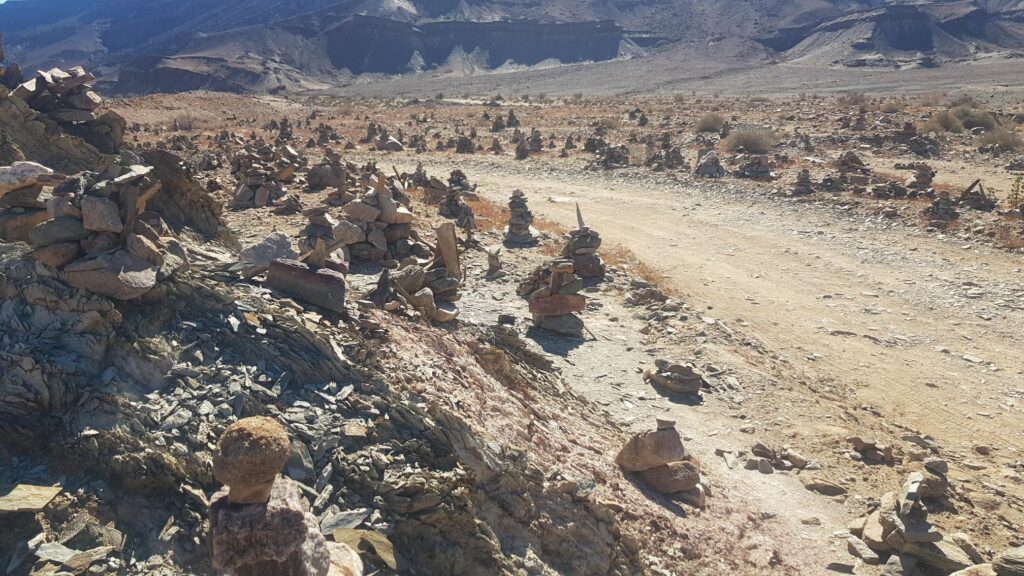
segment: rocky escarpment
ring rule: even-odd
[[[327,33],[327,54],[333,66],[357,73],[371,72],[400,73],[419,68],[432,68],[444,63],[458,47],[467,53],[477,50],[487,53],[486,65],[495,68],[509,61],[519,64],[532,65],[548,59],[556,59],[563,62],[598,61],[616,58],[623,35],[623,29],[611,21],[552,24],[526,21],[476,22],[437,22],[417,26],[389,19],[365,16],[354,16]]]

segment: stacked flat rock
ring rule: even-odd
[[[936,173],[928,164],[920,163],[915,166],[915,174],[907,180],[906,186],[918,190],[926,190],[931,188]]]
[[[405,307],[416,310],[426,321],[449,322],[458,317],[459,310],[456,304],[461,298],[461,283],[443,263],[436,262],[432,265],[409,263],[393,273],[384,272],[377,288],[366,298],[386,310],[396,310]]]
[[[705,489],[701,481],[700,464],[684,448],[674,422],[658,419],[656,430],[641,433],[633,436],[620,450],[615,459],[616,464],[625,472],[636,473],[642,482],[656,492],[672,496],[697,507],[704,508]]]
[[[506,237],[506,243],[514,245],[533,245],[536,241],[536,232],[532,227],[534,217],[527,204],[527,198],[521,190],[515,190],[512,194],[509,203],[510,217]]]
[[[582,320],[575,314],[586,309],[586,297],[578,292],[583,288],[583,280],[575,274],[575,268],[572,260],[560,259],[545,264],[535,269],[528,279],[519,285],[517,293],[529,301],[529,307],[535,326],[562,335],[577,337],[582,337],[584,328]]]
[[[734,175],[739,178],[759,180],[768,180],[772,179],[772,164],[768,156],[757,154],[740,154],[733,158],[732,162],[737,166]]]
[[[399,179],[395,178],[389,179],[380,171],[374,175],[364,172],[360,179],[365,187],[353,200],[342,205],[339,226],[335,230],[336,243],[341,245],[348,261],[361,260],[381,261],[386,260],[402,260],[410,256],[422,257],[431,251],[424,244],[410,240],[414,215],[408,208],[409,200]],[[368,166],[366,170],[375,168]]]
[[[605,273],[605,265],[597,253],[602,241],[598,232],[581,225],[579,229],[569,232],[567,243],[562,252],[562,257],[573,260],[575,274],[582,278],[596,278],[603,277]]]
[[[700,156],[695,171],[696,176],[702,178],[721,178],[725,176],[726,172],[717,154],[714,150],[710,150]]]
[[[940,502],[948,488],[947,472],[948,464],[938,457],[925,460],[924,470],[910,473],[900,490],[883,494],[876,510],[851,524],[851,535],[848,539],[848,551],[868,564],[924,565],[944,575],[967,569],[981,559],[975,548],[965,536],[959,534],[949,538],[927,520],[929,511],[926,500]]]
[[[39,71],[36,77],[21,84],[12,91],[12,95],[26,102],[31,108],[48,116],[57,122],[68,123],[76,123],[89,122],[97,119],[96,111],[102,104],[102,99],[91,89],[96,78],[79,66],[65,71],[59,68],[53,68],[47,71]]]
[[[238,182],[232,204],[234,209],[242,209],[267,206],[286,195],[287,191],[284,185],[293,181],[299,167],[305,163],[305,159],[293,148],[287,145],[273,146],[262,144],[247,144],[245,148],[232,158],[231,169]]]
[[[814,194],[815,190],[814,189],[809,170],[803,169],[798,174],[797,179],[791,192],[792,196],[804,196]]]
[[[35,174],[35,185],[12,190],[0,197],[0,204],[11,206],[0,219],[0,225],[7,239],[27,241],[33,248],[32,255],[38,262],[58,271],[58,276],[72,286],[118,300],[128,300],[140,297],[161,282],[189,265],[184,248],[160,216],[145,210],[147,201],[160,191],[161,183],[149,176],[152,167],[138,165],[129,167],[113,166],[102,173],[82,173],[64,179],[47,194],[41,187],[43,174],[37,164],[28,171]],[[22,210],[16,218],[9,218],[7,212]]]
[[[870,182],[870,170],[859,156],[854,151],[847,151],[841,155],[836,162],[836,166],[840,174],[840,181],[853,186],[856,193],[862,193],[866,192],[866,187]]]
[[[953,221],[958,219],[960,215],[957,209],[958,203],[950,197],[949,193],[945,191],[941,191],[928,207],[924,209],[923,213],[930,221],[934,225],[943,225],[948,222]]]
[[[33,227],[49,218],[45,203],[48,198],[41,196],[45,186],[52,185],[60,181],[50,168],[31,162],[16,162],[10,166],[0,168],[0,239],[11,241],[27,241],[29,232]]]
[[[630,162],[629,148],[623,144],[618,146],[607,146],[598,150],[598,157],[595,161],[592,167],[608,170],[627,168]]]
[[[672,147],[659,150],[650,156],[646,163],[646,165],[656,171],[671,170],[681,170],[690,171],[690,164],[685,160],[681,150],[677,147]]]
[[[460,170],[453,170],[450,176],[444,201],[440,207],[439,213],[442,217],[455,219],[459,228],[470,230],[475,229],[475,219],[472,209],[463,199],[463,194],[471,194],[475,192],[476,186],[470,184],[465,174]]]
[[[13,63],[4,66],[5,57],[3,45],[3,35],[0,31],[0,86],[9,89],[13,89],[21,83],[22,79],[21,69],[17,64]]]
[[[245,418],[229,426],[221,436],[213,460],[214,476],[227,486],[212,497],[210,503],[210,535],[214,569],[236,576],[326,576],[330,574],[362,575],[364,569],[354,550],[341,543],[328,543],[321,533],[317,519],[305,508],[299,486],[293,480],[279,475],[289,455],[290,440],[281,425],[269,417]]]
[[[975,210],[989,212],[995,209],[997,203],[997,199],[990,196],[986,193],[979,179],[961,193],[959,200],[960,206]]]
[[[644,371],[644,379],[659,388],[672,392],[682,394],[697,394],[705,383],[703,373],[691,364],[681,364],[662,359],[657,359],[655,365],[655,369],[648,369]]]

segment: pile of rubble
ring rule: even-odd
[[[763,441],[758,441],[751,447],[751,456],[744,461],[744,470],[756,470],[763,474],[771,474],[776,470],[784,471],[795,470],[814,470],[820,468],[815,464],[788,446],[778,447]],[[720,454],[726,459],[728,465],[732,460],[733,456],[719,449]]]
[[[686,451],[673,421],[658,419],[656,430],[641,433],[631,437],[616,456],[615,462],[623,471],[636,473],[644,485],[661,494],[665,494],[697,508],[704,508],[708,485],[707,480],[702,477],[700,463]]]
[[[448,222],[437,229],[436,254],[429,258],[414,262],[406,261],[394,274],[387,270],[382,273],[375,288],[363,298],[379,308],[390,311],[405,309],[415,310],[426,321],[448,322],[456,319],[460,312],[455,303],[461,299],[462,271],[454,225]]]
[[[947,191],[940,191],[930,205],[926,207],[923,211],[924,216],[929,219],[929,224],[934,227],[943,227],[949,222],[959,219],[960,215],[957,209],[958,203],[952,199]]]
[[[284,185],[294,181],[299,167],[305,164],[306,160],[295,149],[288,145],[272,146],[261,143],[250,143],[231,159],[231,171],[238,181],[232,204],[234,209],[242,209],[268,206],[286,195],[287,191]]]
[[[0,174],[21,174],[23,179],[0,196],[4,211],[0,219],[4,239],[28,242],[33,248],[32,255],[39,262],[58,271],[59,276],[72,286],[119,300],[131,300],[146,294],[160,282],[189,266],[184,248],[160,216],[146,210],[146,203],[161,190],[161,182],[151,177],[152,167],[137,165],[126,167],[115,165],[98,174],[85,172],[64,179],[50,189],[43,188],[51,177],[49,169],[36,165],[20,165],[0,170]]]
[[[535,244],[537,232],[532,227],[534,217],[527,204],[525,193],[518,189],[513,192],[508,205],[510,212],[508,227],[505,240],[506,244],[514,246],[529,246]]]
[[[583,280],[575,274],[575,268],[572,260],[560,259],[546,263],[535,269],[527,279],[519,285],[517,293],[529,301],[529,308],[535,326],[559,334],[582,338],[584,329],[583,321],[575,314],[586,309],[586,297],[579,293],[583,287]]]

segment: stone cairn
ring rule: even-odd
[[[569,233],[567,242],[561,257],[573,260],[575,274],[582,278],[599,278],[605,275],[605,266],[597,252],[601,245],[601,239],[599,233],[586,226],[583,220],[582,214],[577,204],[576,209],[577,213],[578,229]]]
[[[923,163],[919,163],[914,166],[915,174],[908,179],[905,186],[913,190],[924,191],[931,189],[936,172],[927,164]]]
[[[652,383],[656,387],[678,394],[697,394],[706,383],[702,372],[691,364],[681,364],[658,358],[655,363],[655,368],[645,370],[643,375],[645,381]]]
[[[461,299],[461,288],[462,270],[454,224],[449,222],[441,225],[437,230],[436,254],[420,261],[405,261],[396,272],[383,271],[375,288],[363,298],[384,310],[393,311],[405,308],[416,310],[422,318],[428,321],[449,322],[458,317],[459,310],[455,303]]]
[[[948,538],[928,521],[929,506],[940,506],[949,488],[948,463],[939,457],[925,457],[922,470],[910,473],[900,489],[883,495],[879,500],[878,507],[869,514],[852,522],[848,539],[848,551],[866,564],[880,564],[917,572],[923,565],[944,574],[966,570],[982,561],[982,557],[966,536],[958,534]],[[1003,574],[1000,570],[970,573]],[[1004,572],[1013,575],[1020,572]],[[998,565],[998,557],[993,564]]]
[[[945,226],[947,223],[958,219],[960,215],[957,209],[958,203],[950,197],[949,193],[945,191],[940,191],[930,205],[925,208],[923,213],[929,220],[931,225],[937,227]]]
[[[687,452],[675,427],[675,421],[657,419],[657,429],[632,436],[616,456],[615,462],[624,472],[635,473],[645,485],[656,492],[667,495],[698,508],[704,508],[706,495],[705,482],[702,482],[699,462]]]
[[[526,195],[520,190],[514,190],[509,202],[510,217],[506,237],[506,243],[512,245],[528,246],[536,243],[536,231],[531,227],[534,220],[532,212],[528,208]]]
[[[815,193],[809,170],[803,168],[798,174],[794,187],[791,191],[791,195],[796,196],[805,196],[813,194]]]
[[[740,154],[731,159],[731,163],[735,164],[737,167],[733,175],[739,178],[758,180],[768,180],[772,179],[772,165],[771,161],[767,155],[755,154]]]
[[[8,241],[27,241],[33,248],[32,256],[40,263],[59,271],[59,277],[74,287],[119,300],[135,299],[150,291],[156,285],[189,265],[184,248],[160,216],[146,210],[146,203],[161,190],[161,183],[150,176],[153,167],[139,165],[124,167],[115,165],[98,174],[87,172],[64,178],[50,190],[44,187],[59,180],[49,169],[34,163],[19,163],[8,168],[0,168],[0,234]]]
[[[586,309],[586,297],[578,292],[583,288],[583,281],[575,273],[575,268],[572,260],[558,259],[547,263],[535,269],[527,279],[519,285],[517,293],[529,301],[529,307],[535,326],[562,335],[577,337],[582,337],[584,329],[583,321],[575,314]]]
[[[404,192],[400,180],[388,178],[371,165],[364,168],[364,173],[357,179],[366,186],[365,190],[341,206],[342,218],[336,223],[329,221],[324,225],[333,227],[331,242],[327,242],[329,251],[343,250],[346,261],[363,260],[377,261],[388,260],[400,260],[409,256],[429,253],[429,247],[410,241],[412,230],[411,225],[415,216],[407,206],[409,201]]]
[[[960,205],[974,210],[990,212],[996,208],[997,200],[986,193],[980,179],[978,179],[971,184],[960,196],[959,201]]]
[[[332,575],[361,576],[364,569],[357,553],[345,544],[327,541],[320,531],[318,521],[304,506],[298,483],[279,475],[288,457],[290,444],[287,434],[277,421],[264,416],[242,419],[228,427],[220,437],[213,459],[214,477],[226,486],[212,496],[210,503],[210,536],[215,569],[234,576],[323,576]]]
[[[56,121],[64,123],[76,123],[89,122],[97,119],[96,111],[102,104],[102,99],[91,89],[96,78],[79,66],[65,71],[59,68],[54,68],[47,71],[39,71],[38,76],[19,85],[13,90],[12,95],[26,102],[32,109],[45,114]]]
[[[711,178],[715,179],[724,177],[726,172],[720,161],[717,153],[713,150],[700,153],[698,163],[695,170],[695,176],[702,178]]]
[[[232,208],[241,209],[267,206],[286,195],[287,191],[284,185],[293,181],[298,168],[305,163],[305,159],[291,146],[285,145],[275,147],[264,144],[249,144],[231,159],[231,170],[238,182],[232,203]]]
[[[4,64],[5,58],[3,43],[3,35],[0,31],[0,87],[8,89],[13,89],[21,83],[22,79],[22,75],[20,67],[16,63]],[[6,96],[5,92],[2,96]]]
[[[847,151],[841,155],[835,163],[840,175],[839,179],[843,186],[848,185],[853,186],[853,193],[863,193],[867,192],[867,187],[870,182],[870,170],[859,156],[854,151]]]

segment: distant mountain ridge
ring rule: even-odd
[[[729,57],[725,47],[749,56],[759,46],[765,59],[790,61],[817,66],[933,66],[995,52],[1014,53],[1024,46],[1024,0],[966,0],[951,2],[861,0],[453,0],[10,0],[0,6],[0,30],[5,34],[9,58],[33,68],[85,64],[111,87],[123,92],[204,88],[242,91],[317,88],[353,74],[397,74],[426,71],[471,74],[496,68],[608,60],[621,56],[637,57],[667,47],[706,47],[728,37],[721,56]]]

